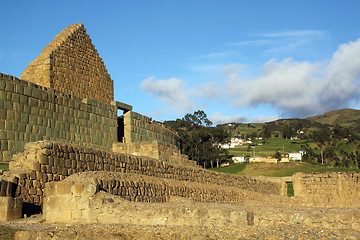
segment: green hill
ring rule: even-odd
[[[357,130],[357,132],[360,132],[360,110],[353,109],[347,108],[348,109],[343,109],[330,111],[323,114],[311,117],[306,118],[306,119],[324,124],[335,125],[339,125],[345,127],[351,127]]]

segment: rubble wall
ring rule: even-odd
[[[117,119],[115,106],[88,99],[84,99],[80,101],[70,95],[25,81],[19,79],[15,77],[0,73],[0,162],[9,162],[13,154],[23,151],[24,143],[48,139],[80,143],[86,145],[110,150],[113,142],[117,140]]]
[[[113,101],[114,97],[113,81],[110,76],[103,62],[85,29],[83,24],[72,24],[55,37],[34,61],[32,61],[22,74],[20,78],[48,88],[52,88],[76,97],[79,99],[88,98],[95,99],[101,102],[109,104]]]
[[[145,175],[161,178],[182,181],[232,187],[268,194],[281,195],[283,191],[281,183],[277,183],[258,180],[254,178],[215,172],[196,167],[184,166],[169,163],[155,159],[123,154],[118,154],[111,152],[87,147],[80,145],[47,141],[28,143],[25,147],[24,153],[17,154],[9,165],[11,172],[16,173],[18,180],[17,196],[21,196],[25,202],[29,202],[38,205],[43,203],[44,189],[47,182],[63,180],[67,177],[75,173],[90,171],[106,171]],[[191,190],[187,193],[191,194]]]
[[[310,206],[337,207],[360,207],[360,173],[354,172],[328,172],[324,173],[297,173],[293,175],[293,187],[295,196],[302,197],[305,205]]]

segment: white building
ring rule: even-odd
[[[235,156],[233,158],[232,156],[232,160],[235,162],[233,163],[241,163],[245,162],[245,157],[243,156]]]
[[[292,152],[294,153],[289,153],[289,157],[288,155],[289,160],[296,160],[301,161],[302,157],[302,156],[301,152]]]
[[[237,146],[242,144],[243,140],[241,139],[235,138],[231,138],[230,143],[228,143],[220,145],[220,147],[225,149],[234,148]]]

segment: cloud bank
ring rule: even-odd
[[[245,79],[239,74],[247,69],[244,64],[230,64],[222,68],[219,74],[222,78],[221,82],[209,82],[189,89],[183,80],[174,78],[163,80],[156,80],[152,78],[145,79],[141,84],[142,89],[159,100],[164,102],[174,110],[191,111],[203,101],[227,102],[228,107],[239,108],[267,105],[277,110],[281,117],[304,117],[321,113],[331,110],[348,107],[353,103],[359,103],[360,89],[359,85],[360,75],[360,39],[340,45],[329,61],[317,62],[296,61],[290,58],[280,60],[276,59],[271,59],[265,63],[259,76]],[[237,121],[242,121],[246,118],[239,115],[228,117],[223,116],[220,112],[216,112],[211,116],[214,123]],[[264,116],[259,118],[276,118],[279,116]],[[302,34],[318,34],[306,32]]]
[[[196,104],[190,101],[190,95],[191,90],[187,89],[186,86],[187,84],[183,80],[175,78],[164,80],[156,80],[153,76],[142,81],[140,85],[141,89],[146,92],[160,101],[164,102],[168,107],[174,111],[179,111],[183,113],[187,112],[192,111],[196,108]]]
[[[243,122],[247,122],[247,118],[243,116],[239,115],[229,116],[225,116],[219,111],[217,111],[213,113],[209,118],[215,125],[223,123],[228,123],[237,122],[235,123]]]

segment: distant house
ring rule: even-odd
[[[302,156],[301,152],[291,152],[293,153],[289,153],[288,156],[289,160],[291,160],[296,161],[294,160],[300,161],[302,160]]]
[[[233,163],[241,163],[245,162],[245,157],[243,156],[235,156],[233,158],[232,156],[232,160],[235,162]]]
[[[221,144],[220,147],[225,149],[234,148],[237,146],[242,144],[243,140],[241,139],[235,138],[231,138],[230,142],[225,144]]]

